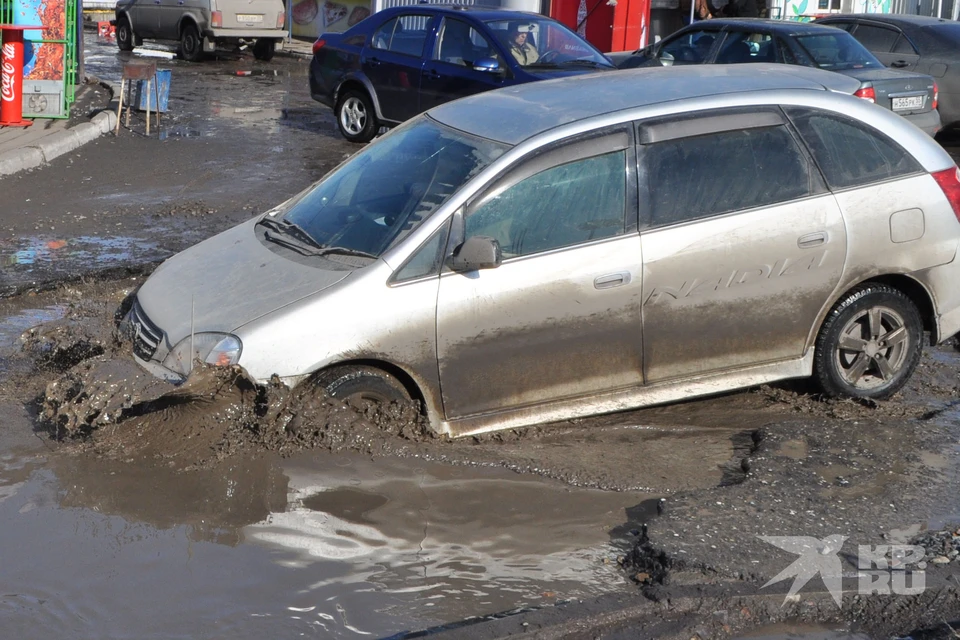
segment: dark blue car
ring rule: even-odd
[[[382,126],[392,126],[447,101],[496,88],[550,78],[615,69],[608,59],[590,44],[562,24],[538,14],[461,6],[414,5],[387,9],[370,16],[343,33],[324,33],[315,44],[310,76],[311,96],[334,109],[341,133],[352,142],[370,141]]]

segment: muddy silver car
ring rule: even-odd
[[[418,399],[437,432],[463,435],[661,403],[811,374],[827,394],[881,399],[898,391],[918,364],[925,330],[934,344],[960,331],[960,219],[960,178],[954,162],[935,142],[894,113],[851,96],[853,79],[824,71],[781,65],[715,66],[642,69],[521,85],[450,102],[415,118],[363,149],[313,186],[280,206],[168,259],[142,286],[128,318],[139,363],[167,379],[186,376],[194,361],[241,366],[262,382],[275,374],[289,385],[318,385],[337,398]]]

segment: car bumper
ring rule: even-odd
[[[265,29],[232,29],[214,28],[205,30],[203,36],[219,40],[230,40],[247,39],[270,38],[278,40],[276,48],[282,48],[282,44],[288,33],[284,30],[264,28]]]
[[[955,285],[960,281],[960,261],[956,257],[949,263],[921,271],[914,274],[932,295],[934,306],[934,325],[935,335],[931,335],[931,341],[936,344],[941,343],[960,332],[960,288]]]
[[[925,113],[906,115],[903,116],[904,118],[922,130],[923,132],[932,137],[941,129],[941,121],[939,113],[935,108]]]

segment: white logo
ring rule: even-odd
[[[842,605],[842,565],[838,553],[848,537],[839,535],[832,535],[821,540],[806,536],[758,536],[766,542],[800,556],[790,565],[766,583],[763,587],[791,578],[794,580],[784,602],[799,592],[808,582],[819,574],[825,586],[838,607]],[[885,594],[914,595],[922,593],[925,588],[925,572],[919,569],[907,569],[911,565],[916,565],[923,560],[925,553],[922,547],[910,545],[858,545],[858,594],[869,595],[874,593]],[[911,579],[908,587],[907,577]]]
[[[0,97],[4,101],[14,101],[14,75],[15,71],[13,63],[14,48],[12,43],[4,43],[2,50],[2,64],[0,64],[2,74],[0,90]]]

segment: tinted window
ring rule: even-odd
[[[674,64],[699,64],[705,61],[716,39],[716,32],[698,31],[692,31],[666,43],[661,50],[661,55],[666,53],[674,57]]]
[[[416,56],[422,55],[423,48],[430,17],[423,15],[406,15],[390,20],[375,31],[371,46],[380,49],[385,49],[399,53]]]
[[[782,57],[782,61],[787,64],[802,64],[795,55],[793,51],[786,42],[777,37],[777,41],[780,53]]]
[[[850,22],[841,22],[832,20],[827,22],[828,26],[838,28],[848,32],[852,31],[852,30],[856,23]]]
[[[917,51],[909,40],[902,34],[897,41],[893,49],[893,53],[913,54],[917,54]]]
[[[395,283],[438,274],[442,263],[444,248],[445,250],[450,226],[449,222],[431,236],[397,272],[393,279]]]
[[[650,223],[654,225],[670,224],[717,214],[774,204],[806,196],[812,192],[809,165],[790,132],[783,126],[728,131],[643,145],[643,178],[647,183]]]
[[[496,58],[503,67],[503,62],[490,42],[470,25],[460,20],[445,18],[441,28],[436,49],[433,59],[461,66],[472,66],[473,62],[481,58]]]
[[[862,185],[910,174],[922,170],[915,159],[885,135],[854,120],[839,115],[802,109],[793,108],[786,111],[797,127],[823,172],[829,186],[834,189]]]
[[[875,52],[890,52],[899,35],[897,31],[892,29],[870,25],[860,24],[854,33],[856,38],[868,49]]]
[[[730,32],[724,40],[715,62],[721,64],[731,64],[757,62],[777,62],[776,50],[772,36],[765,34],[745,32]]]
[[[501,191],[497,189],[472,210],[465,220],[465,236],[482,235],[491,236],[498,239],[505,258],[524,255],[623,234],[626,196],[626,151],[617,151],[555,166],[534,174]]]
[[[840,70],[860,68],[883,68],[883,64],[878,61],[864,46],[846,32],[838,30],[836,33],[801,36],[794,38],[809,56],[817,67],[828,70]]]

